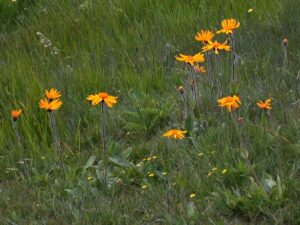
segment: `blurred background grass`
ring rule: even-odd
[[[300,28],[297,17],[300,13],[299,0],[249,1],[222,1],[136,0],[66,1],[27,0],[19,1],[0,0],[0,47],[1,83],[0,102],[0,181],[0,217],[4,224],[271,224],[300,224],[299,201],[300,197],[299,166],[300,141],[299,98],[300,78],[296,79],[299,70],[300,46],[298,39]],[[200,45],[194,41],[194,35],[201,29],[218,30],[221,19],[236,18],[241,24],[236,36],[236,51],[240,58],[237,68],[240,83],[239,91],[242,101],[240,115],[244,117],[249,153],[257,173],[265,185],[265,192],[249,179],[249,171],[241,156],[236,134],[230,128],[230,117],[218,117],[214,123],[207,121],[205,116],[209,111],[209,104],[205,99],[201,109],[201,130],[190,133],[190,137],[180,147],[185,164],[185,176],[177,177],[178,188],[186,194],[186,202],[175,201],[172,211],[168,213],[164,204],[166,183],[162,178],[149,179],[147,171],[161,171],[165,144],[160,135],[168,129],[180,125],[181,101],[175,87],[184,83],[186,79],[183,65],[174,61],[174,56],[179,53],[198,53]],[[85,100],[86,95],[104,90],[118,97],[118,104],[109,113],[110,155],[125,159],[129,162],[136,163],[151,155],[158,155],[158,162],[145,163],[142,169],[112,165],[111,170],[114,178],[121,178],[123,183],[112,188],[109,192],[103,190],[97,179],[92,183],[87,180],[88,176],[98,177],[92,165],[85,165],[91,155],[100,156],[100,128],[98,111]],[[55,87],[62,92],[64,105],[56,114],[68,172],[67,179],[63,179],[54,171],[56,159],[46,113],[38,109],[38,101],[43,96],[44,88]],[[10,111],[14,108],[22,108],[24,112],[18,124],[21,132],[29,161],[32,178],[26,182],[21,177],[20,155],[11,124]],[[254,103],[269,97],[273,97],[273,108],[267,122],[267,134],[262,130],[263,122]],[[230,74],[229,55],[221,54],[221,74]],[[287,64],[283,67],[283,53],[281,43],[284,36],[289,39]],[[172,150],[170,162],[176,164],[178,154]],[[206,177],[213,167],[217,167],[219,173]],[[207,91],[203,85],[202,98],[208,99]],[[196,192],[196,198],[190,201],[188,196],[192,192]],[[197,119],[184,127],[193,129]],[[229,171],[224,177],[220,172],[224,167]],[[150,188],[146,190],[140,190],[145,182]],[[225,96],[229,89],[224,81]],[[252,13],[247,12],[249,8],[254,9]],[[174,142],[168,148],[175,148]]]

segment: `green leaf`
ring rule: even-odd
[[[119,166],[128,168],[129,167],[133,166],[133,164],[126,160],[121,159],[116,157],[110,157],[109,160],[115,164]]]
[[[86,170],[88,168],[92,167],[94,164],[96,160],[96,156],[94,155],[92,155],[92,157],[91,155],[85,165],[84,170]]]

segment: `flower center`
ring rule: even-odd
[[[108,94],[104,92],[103,93],[99,93],[99,97],[103,99],[104,99],[108,98]]]

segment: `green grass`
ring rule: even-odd
[[[0,214],[1,224],[181,224],[300,224],[300,218],[300,156],[300,103],[299,99],[300,83],[299,75],[300,45],[298,39],[300,33],[298,0],[246,1],[112,0],[95,1],[91,0],[34,0],[18,1],[0,0],[0,86]],[[232,17],[238,19],[242,25],[235,34],[236,51],[240,57],[237,67],[239,82],[237,91],[243,102],[237,114],[243,118],[243,141],[249,153],[249,157],[260,183],[255,182],[243,155],[238,133],[229,114],[224,109],[221,116],[218,112],[217,95],[214,96],[215,111],[214,120],[210,115],[210,99],[206,78],[200,76],[197,81],[201,104],[197,109],[189,90],[187,69],[183,64],[175,61],[174,56],[179,53],[193,54],[198,52],[201,44],[194,41],[194,35],[201,29],[219,30],[221,20]],[[99,109],[92,107],[86,99],[87,95],[104,90],[118,97],[118,104],[108,111],[108,154],[112,158],[109,163],[109,188],[104,188],[102,182],[101,142]],[[45,88],[55,87],[62,92],[63,107],[55,113],[67,171],[65,179],[58,169],[57,158],[46,113],[38,108],[38,100],[43,97]],[[30,168],[30,179],[25,179],[22,172],[21,156],[11,123],[10,112],[12,108],[23,108],[23,113],[17,124],[23,140]],[[230,54],[221,52],[220,57],[220,70],[224,95],[230,95],[233,85],[228,82],[231,73]],[[188,137],[178,143],[163,139],[161,134],[174,127],[189,130]],[[189,97],[189,116],[185,122],[182,115],[183,102],[175,87],[185,84],[185,92]],[[256,102],[269,97],[273,99],[271,112],[264,120],[262,112],[256,107]],[[172,174],[171,206],[168,212],[167,197],[168,178],[162,175],[165,170]],[[283,53],[281,43],[285,36],[289,40],[287,60],[283,66]],[[44,47],[39,32],[52,43],[50,47]],[[151,156],[158,156],[152,160],[143,160]],[[190,193],[195,193],[197,197],[190,199]],[[155,177],[148,177],[149,172],[155,173]],[[247,13],[249,8],[255,9],[252,13]],[[212,70],[215,63],[211,58]]]

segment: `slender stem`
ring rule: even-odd
[[[106,129],[105,106],[103,100],[101,103],[101,130],[102,148],[102,158],[104,165],[104,184],[105,188],[107,186],[108,168],[108,163],[106,147]]]
[[[28,177],[29,175],[27,164],[26,160],[25,159],[25,150],[23,146],[21,137],[19,132],[17,128],[16,121],[12,120],[13,126],[13,127],[15,134],[19,147],[21,154],[22,159],[24,168],[24,173],[25,177]]]
[[[210,62],[209,54],[207,51],[205,54],[206,58],[207,72],[208,79],[209,83],[210,93],[210,100],[211,116],[212,121],[213,119],[214,110],[213,97],[214,81],[213,81],[210,69],[211,69]]]
[[[184,122],[187,118],[188,112],[188,107],[186,97],[185,98],[184,93],[181,94],[183,101],[184,107],[183,116]]]
[[[54,145],[56,149],[59,158],[59,162],[60,168],[63,173],[64,176],[65,174],[65,172],[63,160],[63,156],[62,151],[58,134],[56,123],[53,110],[52,112],[51,110],[48,114],[50,122],[50,126],[52,134]]]
[[[230,36],[231,42],[230,41],[231,45],[231,50],[232,66],[232,82],[238,81],[237,80],[237,78],[235,68],[235,51],[234,53],[235,49],[234,37],[233,32]]]

